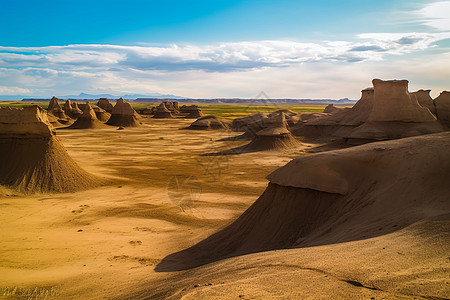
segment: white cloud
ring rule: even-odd
[[[414,12],[422,19],[424,24],[439,30],[446,31],[450,31],[450,1],[439,1],[441,2],[436,2],[428,4],[428,5],[421,9]]]
[[[326,41],[311,43],[288,40],[275,40],[228,42],[207,45],[185,44],[175,44],[152,46],[132,46],[96,44],[36,47],[0,47],[0,94],[30,94],[41,96],[72,94],[81,92],[114,94],[159,92],[165,94],[176,94],[188,97],[252,97],[263,90],[273,97],[327,98],[359,98],[359,91],[369,85],[373,76],[385,79],[406,78],[411,80],[411,88],[433,88],[433,93],[450,88],[445,80],[450,78],[450,53],[445,49],[438,47],[436,42],[450,38],[450,1],[433,2],[413,13],[415,19],[433,28],[433,32],[387,33],[363,33],[348,41]]]
[[[21,87],[9,86],[0,86],[0,95],[20,95],[29,94],[32,92],[28,89],[20,88]]]
[[[444,33],[371,33],[358,35],[356,41],[325,41],[321,43],[304,43],[295,41],[277,40],[233,42],[205,45],[170,45],[158,47],[103,45],[79,45],[36,47],[0,47],[0,66],[7,67],[14,67],[51,68],[55,70],[70,70],[93,69],[108,70],[113,69],[120,70],[131,68],[138,70],[155,70],[168,71],[191,70],[202,70],[214,72],[227,72],[239,70],[246,70],[270,67],[286,67],[294,64],[324,61],[339,62],[357,62],[383,59],[390,54],[399,55],[427,49],[435,42],[443,39],[450,38],[450,32]]]

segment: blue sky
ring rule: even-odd
[[[410,90],[418,88],[432,88],[435,95],[444,89],[450,89],[450,1],[336,1],[248,0],[184,1],[100,0],[8,1],[0,0],[0,95],[27,95],[42,96],[71,94],[80,92],[121,94],[128,93],[167,93],[190,97],[251,97],[263,90],[272,97],[321,98],[359,97],[359,91],[370,85],[371,78],[380,77],[384,79],[403,78],[410,79]]]

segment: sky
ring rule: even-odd
[[[391,79],[409,79],[409,90],[432,89],[431,95],[436,98],[442,90],[450,90],[450,1],[385,1],[345,0],[341,1],[261,0],[160,0],[51,0],[0,0],[0,95],[20,95],[34,97],[45,97],[84,93],[121,95],[128,94],[172,94],[185,97],[198,98],[254,97],[263,91],[272,98],[342,98],[359,99],[361,89],[371,86],[372,78]]]

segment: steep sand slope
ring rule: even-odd
[[[448,276],[450,269],[448,255],[450,251],[450,214],[440,217],[420,221],[396,232],[374,238],[350,242],[314,247],[263,252],[231,258],[186,271],[173,273],[166,279],[149,283],[144,277],[140,283],[131,283],[133,292],[122,293],[115,299],[339,299],[430,299],[441,300],[450,298],[450,283]]]
[[[25,193],[44,192],[71,192],[94,187],[100,185],[101,180],[81,169],[67,153],[59,139],[54,135],[53,128],[48,121],[47,115],[36,106],[19,109],[4,108],[0,109],[0,164],[1,168],[0,179],[1,184]]]
[[[238,219],[228,227],[194,246],[181,252],[168,256],[156,269],[160,271],[186,269],[228,257],[260,251],[296,247],[302,247],[344,242],[373,237],[392,232],[426,218],[450,212],[450,150],[450,132],[369,144],[353,148],[309,155],[295,159],[267,177],[271,183],[257,201]]]

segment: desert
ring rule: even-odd
[[[374,79],[372,88],[363,89],[361,99],[353,105],[340,107],[322,105],[306,111],[304,106],[241,106],[242,115],[229,114],[230,106],[221,105],[222,114],[200,105],[181,106],[176,102],[155,103],[137,112],[130,101],[101,99],[98,103],[64,102],[64,112],[55,96],[45,109],[37,105],[16,106],[11,102],[0,109],[0,202],[2,223],[0,257],[0,280],[5,300],[34,290],[37,297],[64,299],[346,299],[448,299],[450,295],[450,235],[450,133],[448,125],[446,91],[431,102],[435,110],[429,109],[428,91],[408,92],[408,81]],[[97,118],[96,111],[105,116],[107,108],[111,113],[108,120]],[[67,122],[50,123],[51,116]]]
[[[450,300],[450,0],[341,1],[257,0],[180,0],[4,1],[0,4],[0,300],[230,300],[391,300]]]

